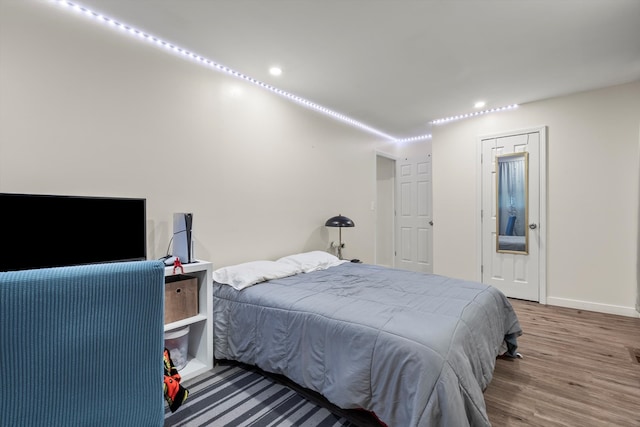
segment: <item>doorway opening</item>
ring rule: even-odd
[[[376,213],[375,254],[375,264],[388,267],[395,267],[395,187],[396,183],[395,178],[395,174],[396,160],[380,153],[376,153],[376,199],[374,208]]]

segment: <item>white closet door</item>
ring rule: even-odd
[[[396,268],[429,273],[433,272],[433,256],[432,249],[433,245],[432,198],[432,161],[431,153],[422,156],[399,159],[396,164],[396,180],[398,187],[396,209],[397,226],[396,235]]]

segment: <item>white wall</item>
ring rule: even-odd
[[[637,245],[638,251],[637,253],[638,255],[636,259],[637,265],[637,271],[636,275],[637,285],[636,308],[636,312],[640,313],[640,226],[639,227],[638,232]],[[640,223],[640,193],[639,192],[638,205],[638,211],[639,215],[638,219],[639,225]],[[639,134],[638,143],[640,147],[640,124],[639,126]],[[639,174],[638,179],[640,183],[640,172]],[[639,118],[639,123],[640,123],[640,116]],[[638,160],[640,162],[640,156]],[[640,185],[638,190],[640,191]],[[639,150],[640,155],[640,148]]]
[[[148,258],[164,256],[172,231],[172,212],[193,211],[196,256],[220,266],[256,259],[269,259],[304,250],[327,249],[331,240],[337,240],[337,230],[324,227],[325,219],[341,213],[353,219],[357,226],[342,233],[347,244],[343,255],[373,262],[374,213],[370,207],[375,198],[374,137],[242,81],[211,70],[45,2],[2,1],[0,17],[0,192],[146,197],[147,201]]]
[[[341,212],[356,221],[356,228],[344,230],[345,256],[374,262],[375,212],[369,208],[376,197],[374,147],[399,157],[426,149],[422,142],[396,147],[374,141],[372,137],[239,80],[215,72],[43,2],[2,1],[0,17],[0,191],[147,197],[149,258],[163,256],[170,238],[172,212],[194,211],[197,256],[219,266],[260,258],[272,259],[296,251],[327,248],[338,232],[323,226],[325,219]],[[517,110],[434,127],[433,149],[434,209],[434,272],[455,277],[477,279],[476,141],[478,136],[542,125],[548,125],[548,303],[626,313],[635,305],[638,222],[638,123],[640,115],[640,82],[630,84],[523,105]]]
[[[547,125],[548,129],[547,162],[547,300],[549,304],[631,315],[635,315],[638,223],[639,159],[638,129],[640,114],[640,82],[628,84],[526,104],[515,110],[447,124],[433,129],[434,235],[435,273],[477,280],[479,260],[476,230],[479,224],[477,205],[477,136]]]

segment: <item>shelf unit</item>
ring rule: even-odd
[[[165,332],[188,326],[190,327],[188,349],[188,362],[179,372],[183,381],[192,378],[213,369],[213,333],[212,310],[212,263],[204,261],[197,261],[189,264],[183,264],[183,272],[178,268],[175,274],[184,274],[196,277],[198,282],[198,314],[194,316],[164,325]],[[173,266],[165,267],[165,277],[174,276]]]

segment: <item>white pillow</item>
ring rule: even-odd
[[[235,265],[221,268],[214,271],[212,275],[214,281],[220,283],[229,285],[238,290],[241,290],[247,287],[267,280],[281,278],[294,275],[302,272],[300,269],[292,265],[264,260],[266,261],[254,261]]]
[[[312,251],[310,252],[302,253],[291,255],[278,259],[277,262],[297,267],[303,272],[307,273],[319,270],[323,270],[333,266],[339,265],[349,261],[345,260],[341,260],[333,255],[323,251]]]

